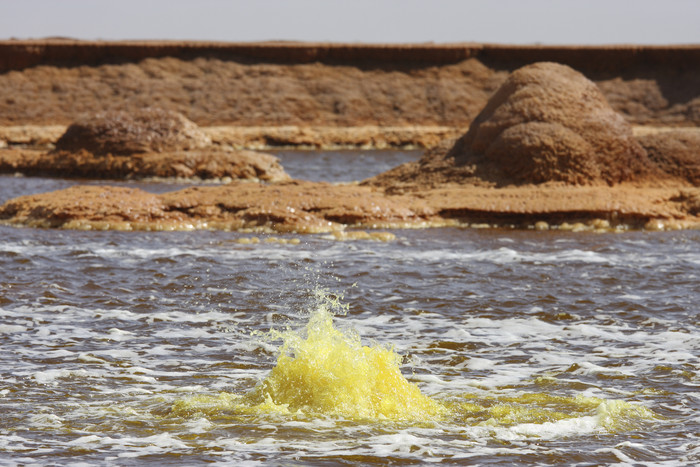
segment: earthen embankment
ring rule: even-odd
[[[474,57],[495,67],[513,69],[533,62],[552,61],[568,65],[583,72],[590,71],[620,72],[635,69],[663,67],[677,70],[700,69],[700,45],[646,46],[635,45],[579,46],[511,45],[470,43],[438,44],[429,43],[409,44],[363,44],[284,42],[233,43],[221,42],[145,41],[82,41],[59,38],[35,40],[0,40],[0,72],[42,65],[65,66],[95,66],[108,63],[134,62],[149,58],[170,57],[184,59],[207,57],[251,63],[259,62],[274,63],[313,63],[402,67],[448,65]]]
[[[132,111],[152,105],[181,113],[201,126],[272,127],[327,127],[348,128],[364,126],[434,126],[465,129],[512,70],[533,62],[550,61],[571,66],[595,82],[616,111],[634,125],[700,126],[700,45],[670,46],[520,46],[485,44],[341,44],[284,42],[246,43],[177,42],[94,42],[54,39],[50,40],[0,41],[0,126],[69,124],[85,114],[108,110]]]

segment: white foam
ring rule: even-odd
[[[594,364],[588,361],[583,361],[578,364],[579,368],[573,371],[572,374],[587,375],[597,375],[601,374],[618,376],[622,376],[631,377],[636,376],[634,372],[624,370],[619,368],[615,368],[611,369]]]
[[[636,461],[625,454],[619,449],[617,447],[613,448],[604,448],[598,449],[593,452],[598,453],[609,453],[614,455],[618,460],[627,465],[636,465],[637,463]]]
[[[483,358],[476,357],[472,357],[464,362],[464,367],[473,370],[482,370],[492,368],[498,363],[494,360]]]
[[[101,443],[103,438],[99,436],[95,435],[86,435],[67,442],[67,445],[72,446],[80,446],[84,447],[92,444],[96,444]]]
[[[392,258],[396,260],[413,261],[432,264],[438,263],[459,264],[468,264],[476,262],[483,262],[501,265],[516,263],[556,264],[567,263],[613,264],[619,261],[618,257],[600,254],[595,252],[577,249],[562,250],[555,253],[545,253],[521,251],[506,247],[495,248],[495,249],[467,251],[418,249],[406,252],[402,252],[405,256]]]
[[[42,428],[61,428],[65,419],[57,415],[48,413],[42,413],[29,416],[29,422],[31,426]]]
[[[191,433],[198,434],[206,433],[217,426],[206,418],[196,418],[198,419],[187,421],[186,426]]]
[[[442,440],[431,438],[420,437],[404,431],[393,434],[383,435],[376,436],[372,438],[371,443],[373,447],[374,454],[381,457],[387,457],[399,454],[411,454],[419,456],[429,455],[431,446],[443,444]]]
[[[57,379],[78,378],[83,379],[81,378],[99,377],[101,374],[81,368],[73,370],[65,369],[53,369],[35,372],[32,376],[39,384],[51,384],[55,385],[58,384]]]

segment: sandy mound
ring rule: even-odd
[[[649,161],[644,150],[633,136],[631,126],[610,106],[597,86],[575,70],[563,65],[552,63],[536,63],[517,70],[511,74],[472,123],[468,132],[449,149],[443,148],[432,151],[416,164],[396,169],[369,182],[386,186],[392,183],[392,179],[399,183],[426,183],[433,185],[452,182],[473,183],[489,183],[499,186],[561,182],[574,185],[609,184],[652,179],[658,176],[657,170]]]
[[[601,181],[612,184],[631,180],[650,171],[644,151],[634,138],[631,126],[610,106],[597,86],[578,72],[566,66],[554,63],[536,63],[513,72],[474,121],[466,135],[452,149],[451,154],[460,163],[483,162],[487,165],[499,167],[508,183],[541,183],[549,181],[559,181],[576,184],[586,184]]]
[[[211,138],[195,124],[178,113],[155,108],[148,108],[132,113],[118,111],[101,113],[83,118],[69,127],[56,143],[56,149],[47,153],[34,150],[11,148],[0,150],[0,173],[21,173],[28,175],[90,178],[143,178],[152,177],[208,179],[249,179],[271,181],[285,180],[289,178],[276,157],[266,154],[212,145]]]
[[[70,125],[64,134],[56,143],[56,149],[75,152],[84,149],[96,155],[112,154],[121,155],[150,152],[160,152],[201,148],[208,146],[211,142],[208,136],[198,128],[198,126],[177,112],[154,108],[147,108],[133,112],[111,111],[86,116]]]

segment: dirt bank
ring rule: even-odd
[[[83,41],[66,38],[0,41],[0,72],[22,69],[39,65],[76,66],[93,66],[111,62],[134,62],[149,58],[173,57],[187,59],[204,56],[246,63],[307,63],[344,64],[363,67],[436,66],[459,62],[473,57],[497,67],[515,69],[530,63],[541,61],[553,61],[586,71],[611,72],[643,68],[660,68],[680,70],[697,69],[700,52],[698,44],[663,46],[628,45],[591,46],[557,46],[468,43],[437,44],[431,43],[403,44],[317,43],[285,41],[241,43],[194,41]]]
[[[153,105],[180,112],[201,126],[281,127],[435,126],[465,129],[512,70],[530,62],[548,60],[570,65],[595,81],[613,107],[633,124],[678,125],[700,125],[700,47],[521,47],[474,44],[436,45],[400,45],[306,44],[282,43],[236,44],[139,42],[127,43],[56,41],[0,41],[0,126],[69,124],[85,113],[114,109],[134,110]]]

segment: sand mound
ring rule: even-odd
[[[70,126],[56,143],[56,149],[46,153],[37,150],[5,149],[0,151],[0,173],[21,173],[27,175],[93,178],[146,178],[151,177],[201,179],[237,179],[277,181],[290,179],[278,161],[273,155],[243,150],[235,150],[226,146],[212,144],[210,137],[195,124],[176,112],[153,108],[147,108],[133,113],[119,111],[105,112],[85,117]]]
[[[578,72],[566,66],[554,63],[536,63],[519,69],[512,73],[471,125],[469,130],[452,149],[449,155],[455,158],[458,164],[480,163],[501,172],[502,182],[517,184],[556,181],[574,184],[588,184],[602,181],[611,184],[633,180],[649,174],[653,171],[644,151],[633,136],[631,126],[610,106],[597,86]]]
[[[601,178],[600,168],[596,163],[594,150],[590,143],[578,133],[560,124],[547,122],[531,121],[506,128],[491,143],[485,152],[489,164],[497,166],[506,176],[506,180],[518,183],[542,183],[550,181],[560,181],[573,184],[583,184]]]
[[[635,139],[630,125],[612,109],[597,86],[581,74],[564,65],[546,62],[529,65],[513,72],[493,96],[471,125],[468,132],[450,148],[431,151],[419,163],[396,169],[367,183],[388,186],[395,182],[407,184],[411,182],[434,185],[441,183],[489,183],[499,186],[561,182],[574,185],[611,184],[652,179],[658,176],[658,170],[649,161],[645,151]]]
[[[71,125],[56,143],[56,149],[74,152],[86,150],[96,155],[127,155],[139,153],[198,149],[211,144],[210,138],[192,122],[177,112],[155,108],[146,108],[135,112],[109,111],[83,117]]]

